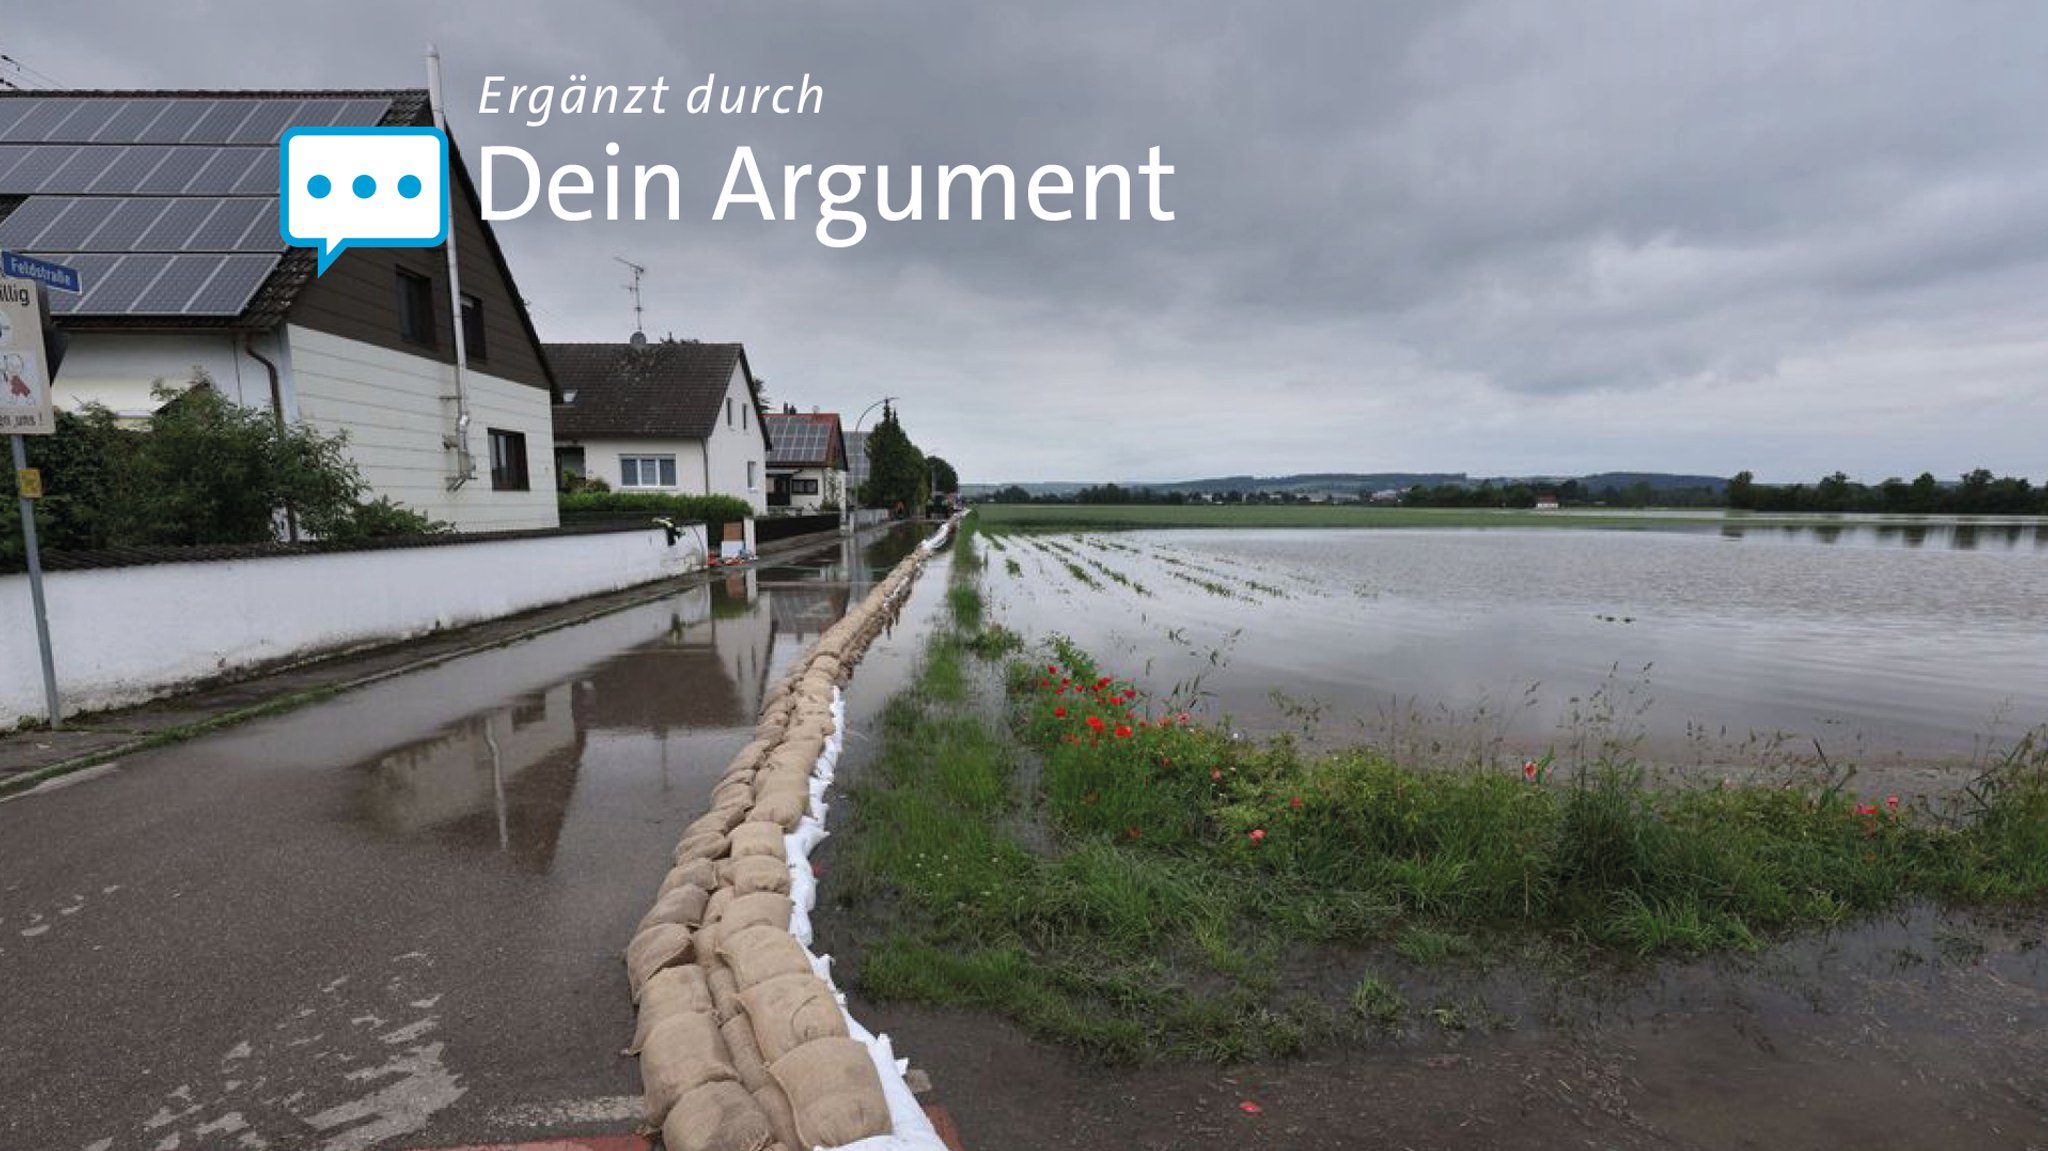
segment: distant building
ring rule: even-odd
[[[743,345],[669,340],[650,342],[638,333],[626,343],[558,343],[544,345],[560,389],[560,402],[554,407],[556,465],[566,474],[593,476],[617,491],[677,494],[724,494],[746,500],[757,512],[765,510],[769,438]]]
[[[1541,511],[1547,510],[1551,511],[1558,510],[1560,506],[1559,498],[1553,493],[1542,493],[1535,496],[1534,509]]]
[[[1373,504],[1399,504],[1404,494],[1401,490],[1389,488],[1372,492],[1368,501]]]
[[[374,497],[385,497],[463,530],[538,528],[557,524],[550,422],[551,378],[529,315],[457,150],[450,148],[453,233],[459,258],[460,317],[453,314],[445,248],[361,248],[342,253],[321,276],[313,248],[286,247],[279,230],[279,137],[297,126],[428,126],[432,120],[425,91],[410,90],[0,92],[0,248],[72,266],[84,277],[84,293],[48,292],[53,321],[70,339],[53,392],[62,409],[96,402],[131,420],[146,419],[161,405],[152,384],[183,388],[200,373],[228,400],[348,437],[346,450]],[[459,321],[467,346],[467,367],[457,372],[453,334]]]
[[[834,413],[799,413],[789,404],[779,413],[768,413],[765,417],[772,445],[768,458],[770,485],[767,502],[770,508],[787,508],[795,512],[816,512],[828,507],[838,509],[846,506],[848,487],[847,450],[839,416]]]

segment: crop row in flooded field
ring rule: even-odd
[[[1854,792],[1840,773],[1801,787],[1656,788],[1627,760],[1592,754],[1570,768],[1537,759],[1508,770],[1428,770],[1365,748],[1311,753],[1286,737],[1251,741],[1185,710],[1174,692],[1155,695],[1059,636],[1020,636],[990,619],[973,562],[956,564],[950,624],[933,636],[917,681],[887,709],[877,766],[855,787],[854,866],[846,898],[891,902],[891,926],[862,949],[858,975],[866,995],[987,1009],[1107,1059],[1191,1057],[1230,1061],[1286,1054],[1338,1038],[1427,1025],[1446,1030],[1485,1024],[1486,1004],[1431,994],[1411,999],[1388,973],[1474,964],[1502,954],[1550,961],[1557,976],[1594,958],[1751,949],[1782,933],[1841,923],[1916,899],[1973,906],[2048,898],[2048,745],[2024,739],[1983,770],[1966,793],[1949,804]],[[1000,680],[975,673],[981,659],[998,660]]]

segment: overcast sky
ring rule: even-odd
[[[974,480],[1190,478],[1244,472],[1435,470],[1496,474],[1638,469],[1805,479],[1840,467],[1861,479],[1983,466],[2039,478],[2048,472],[2048,68],[2048,10],[2035,0],[1996,2],[1323,2],[1191,0],[966,4],[951,0],[592,0],[476,3],[6,2],[0,50],[67,87],[418,87],[426,41],[442,49],[454,135],[472,167],[483,144],[524,146],[548,169],[570,162],[669,162],[683,171],[682,221],[564,223],[542,210],[496,226],[544,340],[622,339],[632,326],[620,254],[645,265],[649,331],[744,343],[775,399],[852,414],[883,394],[897,395],[911,436]],[[808,222],[709,219],[734,148],[746,143],[764,164],[987,164],[1139,164],[1154,145],[1178,171],[1164,185],[1172,220],[1105,223],[879,223],[851,250],[820,247]],[[697,84],[714,70],[721,82],[794,83],[807,71],[826,93],[818,116],[560,117],[541,130],[476,111],[481,80]]]

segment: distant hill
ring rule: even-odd
[[[1266,477],[1241,475],[1157,483],[1120,482],[1124,487],[1192,493],[1248,492],[1355,495],[1390,489],[1404,490],[1416,486],[1432,487],[1453,484],[1475,486],[1486,481],[1502,487],[1508,484],[1557,485],[1574,478],[1588,492],[1611,488],[1627,490],[1641,483],[1653,491],[1705,488],[1718,492],[1726,486],[1725,477],[1648,472],[1606,472],[1580,476],[1537,476],[1472,478],[1468,473],[1453,473],[1311,473]],[[1068,496],[1092,484],[1072,481],[1048,482],[1016,482],[1035,496]],[[992,493],[1008,483],[963,483],[962,494],[970,498]]]

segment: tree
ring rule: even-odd
[[[927,458],[931,492],[950,495],[958,493],[960,485],[957,473],[953,466],[943,458],[934,455]]]
[[[1743,510],[1753,509],[1756,505],[1756,496],[1753,473],[1747,469],[1730,478],[1726,486],[1726,500],[1728,508]]]
[[[866,447],[869,460],[869,477],[860,494],[863,505],[873,507],[894,507],[898,505],[913,511],[923,508],[929,492],[929,478],[926,459],[901,427],[891,405],[885,404],[880,422],[867,438]]]

